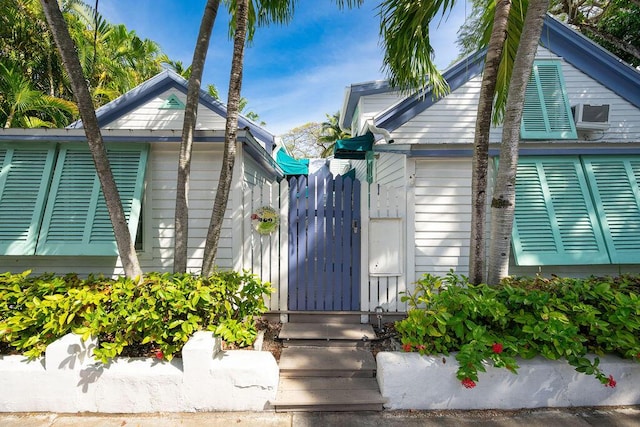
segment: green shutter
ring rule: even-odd
[[[366,167],[367,165],[366,173],[367,171],[366,179],[369,184],[373,183],[374,179],[375,157],[375,153],[372,151],[367,151],[366,154]]]
[[[62,144],[53,180],[51,191],[37,248],[37,255],[118,255],[112,227],[93,161],[87,145],[71,144]],[[112,171],[119,191],[131,235],[134,240],[137,232],[148,152],[148,146],[139,144],[108,144],[107,148]]]
[[[547,158],[524,157],[519,160],[516,183],[516,202],[513,235],[514,257],[518,265],[559,265],[606,264],[610,262],[603,237],[590,196],[580,161],[577,157]]]
[[[541,60],[535,62],[526,90],[521,127],[521,139],[577,139],[577,134],[565,88],[560,61]]]
[[[583,161],[587,177],[590,184],[612,263],[640,263],[640,157],[636,156],[618,157],[600,157],[584,156]]]
[[[7,144],[0,145],[0,255],[34,255],[41,221],[55,159],[55,145],[31,143],[27,145]]]

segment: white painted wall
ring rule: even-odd
[[[387,92],[360,97],[356,111],[359,117],[358,122],[358,129],[352,129],[353,136],[361,135],[367,132],[367,120],[371,119],[379,113],[385,110],[392,105],[403,99],[403,98],[399,92]]]
[[[578,373],[564,360],[552,361],[539,358],[518,361],[519,367],[517,376],[503,368],[499,369],[486,364],[487,372],[479,374],[479,381],[474,389],[465,389],[456,377],[458,366],[455,356],[421,356],[417,353],[382,352],[377,354],[377,377],[383,397],[387,399],[385,408],[394,410],[405,409],[439,410],[462,409],[507,409],[561,407],[635,405],[640,404],[640,390],[637,386],[640,376],[640,363],[611,356],[602,356],[599,367],[608,375],[612,375],[617,382],[616,388],[605,387],[593,376]]]
[[[376,183],[383,185],[394,186],[405,186],[407,181],[406,172],[406,156],[404,155],[391,153],[377,152],[376,155],[374,170],[374,176]]]
[[[279,368],[272,353],[264,351],[220,351],[220,339],[212,336],[211,332],[199,331],[183,347],[182,359],[174,359],[170,362],[141,358],[118,358],[106,366],[93,359],[92,352],[95,342],[84,343],[78,336],[70,334],[51,344],[47,349],[45,357],[29,362],[22,356],[0,356],[0,412],[70,412],[136,413],[214,411],[261,411],[270,408],[269,401],[275,399],[279,377]]]
[[[481,84],[481,76],[477,76],[438,102],[392,132],[396,144],[440,144],[449,143],[460,144],[473,142],[477,105]],[[607,142],[628,142],[640,140],[640,110],[616,94],[568,63],[563,61],[562,65],[566,88],[571,105],[586,103],[595,105],[610,104],[609,129],[603,132],[579,133],[579,139],[571,142],[586,142],[590,141]],[[502,128],[498,126],[491,130],[491,142],[500,143]],[[538,58],[559,58],[543,47],[538,48]],[[525,140],[522,147],[527,146]]]
[[[443,275],[452,269],[461,274],[468,274],[471,209],[471,158],[456,159],[435,158],[428,160],[417,160],[415,168],[415,233],[414,237],[415,249],[415,271],[417,279],[424,273]]]
[[[170,89],[165,92],[161,93],[152,100],[127,113],[102,127],[108,129],[153,129],[157,130],[170,129],[181,130],[183,125],[184,110],[178,109],[161,109],[161,107],[170,95],[174,95],[184,103],[186,104],[186,95],[175,89]],[[225,119],[204,106],[200,105],[198,111],[196,129],[203,130],[225,129]]]

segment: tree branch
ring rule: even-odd
[[[584,34],[585,30],[591,32],[599,37],[615,46],[617,48],[633,56],[640,61],[640,49],[634,46],[630,43],[626,43],[618,38],[608,33],[601,32],[599,29],[594,26],[586,24],[579,25],[579,27]]]

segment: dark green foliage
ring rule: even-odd
[[[30,277],[29,272],[15,275],[7,273],[0,275],[0,341],[31,358],[39,357],[50,343],[70,332],[81,334],[85,339],[94,336],[99,337],[99,344],[94,353],[103,363],[121,354],[126,346],[152,344],[168,361],[179,351],[194,332],[200,330],[212,331],[228,342],[243,346],[249,345],[256,337],[255,317],[266,311],[263,296],[271,292],[270,284],[259,281],[253,274],[229,271],[216,273],[208,278],[189,274],[148,274],[141,284],[127,278],[111,279],[95,275],[83,280],[75,275],[60,276],[48,275]]]
[[[479,372],[486,371],[482,362],[490,359],[496,367],[504,367],[515,373],[517,369],[516,356],[528,359],[539,355],[551,360],[564,359],[579,372],[593,375],[605,385],[614,386],[616,382],[600,370],[598,355],[613,354],[624,358],[638,360],[640,356],[640,276],[624,276],[616,278],[593,278],[582,279],[560,278],[506,278],[496,287],[470,285],[466,278],[450,273],[443,278],[426,274],[417,282],[415,293],[402,297],[410,306],[408,318],[395,324],[406,351],[416,350],[423,354],[448,354],[455,351],[460,367],[456,376],[461,380],[470,379],[477,382]],[[597,356],[588,358],[589,353]]]

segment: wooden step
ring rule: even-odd
[[[377,381],[373,378],[281,378],[276,400],[269,403],[279,412],[284,411],[382,411],[385,400],[380,393]]]
[[[280,370],[280,378],[295,377],[375,377],[376,363],[370,351],[358,348],[326,347],[289,347],[282,350],[279,364]]]
[[[361,324],[361,317],[362,313],[349,311],[296,311],[294,312],[288,312],[288,320],[292,323],[321,323],[344,324]]]
[[[312,323],[285,323],[282,326],[279,336],[285,346],[362,346],[368,343],[376,337],[375,333],[371,325],[365,324],[334,324],[330,323],[326,324]]]

